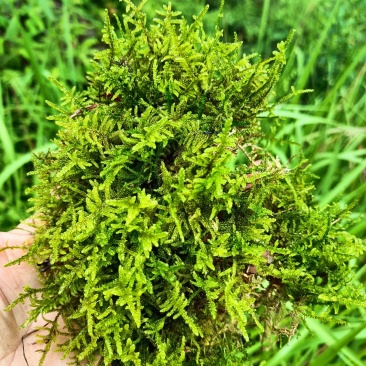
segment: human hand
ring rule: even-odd
[[[4,267],[5,264],[24,255],[24,250],[16,248],[3,250],[0,254],[0,327],[1,331],[0,338],[0,366],[37,366],[42,356],[42,350],[45,345],[40,343],[36,343],[36,335],[43,332],[36,329],[45,325],[45,320],[40,317],[37,321],[30,324],[24,329],[20,330],[19,328],[28,318],[27,314],[31,308],[27,301],[23,304],[19,303],[11,311],[5,312],[4,308],[14,301],[22,291],[24,286],[28,284],[31,288],[36,288],[40,286],[38,279],[37,271],[28,264],[23,262],[18,265]],[[30,245],[33,241],[33,235],[35,228],[21,223],[17,228],[9,232],[0,232],[0,249],[7,246],[12,247],[17,247],[25,245]],[[51,345],[51,349],[47,354],[43,366],[63,366],[70,362],[70,359],[61,360],[62,354],[56,351],[56,344],[64,343],[67,339],[59,333],[56,337],[57,341]],[[52,318],[52,314],[47,314],[47,318]]]

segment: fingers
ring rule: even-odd
[[[46,223],[37,216],[33,216],[21,222],[15,229],[6,232],[0,232],[0,250],[6,247],[13,248],[14,253],[10,256],[13,258],[24,254],[24,250],[19,247],[26,247],[32,244],[34,240],[34,235],[37,228],[45,224]]]
[[[33,243],[34,239],[33,233],[25,231],[19,229],[15,229],[8,232],[4,232],[0,233],[0,249],[5,247],[16,251],[19,256],[24,254],[24,250]]]
[[[35,227],[29,225],[33,225],[33,221],[28,221],[19,225],[17,228],[6,233],[0,231],[0,274],[3,276],[18,270],[23,270],[24,264],[19,265],[15,267],[4,268],[3,266],[7,263],[16,259],[22,256],[26,253],[26,248],[32,244],[34,240],[34,235]]]
[[[24,323],[27,318],[27,313],[22,306],[16,306],[13,310],[9,312],[5,312],[4,308],[10,304],[10,302],[7,296],[4,291],[0,287],[0,327],[1,331],[0,342],[0,365],[12,365],[12,363],[6,363],[6,358],[13,353],[19,347],[21,338],[23,335],[27,333],[29,326],[25,329],[19,329],[20,325]],[[20,362],[19,365],[23,365]]]
[[[50,328],[52,324],[46,323],[45,325],[45,318],[50,321],[54,321],[58,313],[52,312],[54,313],[49,313],[44,317],[40,316],[36,323],[32,324],[31,330],[30,328],[27,337],[23,337],[24,351],[26,357],[29,365],[38,365],[43,352],[38,351],[44,349],[48,343],[47,336],[50,332],[45,328]],[[57,344],[64,344],[68,340],[67,336],[57,333],[56,338],[50,346],[50,349],[45,358],[44,365],[61,366],[65,366],[71,362],[71,358],[61,359],[63,355],[59,352],[57,352]],[[59,332],[66,332],[65,324],[61,316],[57,320],[58,326],[57,328]],[[45,336],[46,344],[37,343],[37,336],[41,335]],[[89,363],[84,361],[79,364],[85,366]],[[44,328],[36,331],[37,327],[42,327]]]
[[[44,225],[45,221],[34,215],[27,219],[23,221],[14,229],[10,231],[10,233],[27,235],[33,235],[36,230],[36,228],[41,226]]]
[[[0,328],[3,335],[7,335],[0,344],[0,365],[12,364],[21,365],[24,363],[6,363],[10,360],[13,360],[13,354],[19,345],[22,336],[26,330],[19,330],[19,326],[27,319],[27,313],[29,310],[28,302],[18,305],[9,312],[4,312],[4,308],[14,301],[22,290],[25,284],[29,284],[32,287],[38,287],[39,283],[36,271],[28,263],[22,263],[8,267],[4,267],[5,264],[20,257],[26,253],[22,247],[29,245],[33,242],[33,233],[35,228],[31,226],[33,222],[19,224],[18,228],[9,232],[0,232],[0,250],[5,249],[0,252]]]

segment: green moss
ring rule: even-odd
[[[340,305],[366,304],[364,292],[351,284],[352,273],[345,264],[365,251],[365,243],[346,232],[347,213],[336,204],[320,209],[314,202],[311,177],[302,161],[290,169],[284,167],[264,149],[266,138],[260,130],[259,116],[273,112],[268,98],[285,63],[285,52],[290,39],[279,44],[271,59],[261,62],[250,56],[240,56],[240,43],[223,43],[221,30],[217,24],[214,38],[206,36],[201,23],[207,7],[189,24],[168,6],[157,12],[159,16],[149,30],[145,25],[146,17],[141,8],[126,0],[128,10],[116,33],[107,16],[102,39],[109,47],[96,55],[88,89],[78,94],[60,87],[65,93],[63,107],[52,105],[60,114],[52,118],[62,127],[56,140],[59,150],[36,156],[35,171],[40,183],[31,189],[34,211],[46,219],[45,225],[37,230],[34,244],[22,259],[34,265],[50,258],[51,268],[40,274],[44,288],[35,290],[28,288],[12,306],[26,297],[30,298],[33,308],[28,321],[55,310],[65,320],[70,340],[60,348],[66,353],[76,352],[75,364],[87,359],[92,365],[100,354],[105,365],[115,362],[125,365],[172,365],[243,364],[249,328],[257,327],[268,334],[291,336],[301,320],[309,316],[329,320]],[[316,304],[328,305],[324,314],[316,315],[313,309]],[[286,329],[278,326],[283,319],[291,319]],[[237,159],[240,151],[244,159]]]

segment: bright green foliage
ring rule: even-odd
[[[291,336],[302,319],[309,316],[328,321],[340,305],[366,305],[366,298],[361,289],[349,285],[353,275],[346,264],[349,259],[359,256],[365,249],[365,243],[346,232],[345,222],[348,213],[335,204],[321,209],[315,205],[308,173],[303,161],[291,169],[286,168],[261,147],[264,137],[260,130],[259,115],[273,110],[267,101],[285,63],[285,51],[290,39],[280,43],[272,58],[263,62],[255,62],[253,57],[240,56],[240,43],[221,43],[222,33],[217,25],[214,37],[206,36],[201,23],[207,7],[189,24],[168,6],[157,12],[159,16],[149,29],[145,26],[146,18],[141,8],[126,0],[127,12],[116,33],[107,16],[103,37],[109,48],[98,53],[94,62],[95,72],[89,75],[90,88],[80,94],[66,90],[62,107],[54,106],[60,114],[52,118],[62,127],[55,142],[60,147],[57,151],[39,154],[35,163],[39,184],[32,188],[35,212],[44,218],[45,224],[37,230],[34,243],[23,259],[34,265],[50,258],[52,268],[40,274],[44,287],[40,289],[27,288],[16,303],[29,296],[33,308],[28,321],[55,310],[65,320],[70,340],[60,348],[66,353],[76,352],[75,364],[87,359],[93,365],[101,354],[103,364],[142,365],[243,365],[249,327],[278,336]],[[312,310],[315,304],[328,305],[321,317]],[[247,163],[234,163],[240,151]],[[57,324],[57,318],[49,335],[52,342]],[[285,326],[280,324],[283,319],[293,319]]]

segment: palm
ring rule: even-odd
[[[19,326],[27,319],[27,313],[30,309],[29,304],[18,304],[11,312],[5,312],[4,308],[16,298],[27,283],[32,287],[36,287],[40,286],[36,270],[26,263],[8,267],[4,267],[4,264],[19,257],[24,254],[22,249],[8,249],[0,253],[0,327],[1,331],[0,344],[0,366],[37,366],[43,353],[36,350],[43,349],[44,345],[36,343],[36,326],[45,326],[45,322],[42,318],[35,322],[31,323],[26,329],[19,330]],[[33,229],[25,225],[20,225],[18,228],[7,233],[0,233],[0,248],[7,246],[20,246],[26,243],[32,243],[32,233]],[[55,343],[53,343],[51,350],[47,355],[44,364],[46,366],[59,366],[67,364],[67,360],[60,360],[62,355],[54,351]],[[65,340],[60,335],[56,343],[63,343]]]

